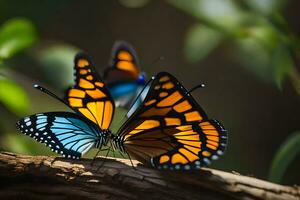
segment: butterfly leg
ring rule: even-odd
[[[54,159],[50,162],[50,166],[52,166],[56,160],[57,158],[58,157],[54,157]]]
[[[134,170],[137,170],[133,163],[131,158],[129,154],[126,152],[126,154],[127,154],[130,161],[131,165]]]
[[[93,166],[94,163],[98,155],[101,151],[106,151],[110,149],[108,148],[104,149],[99,149],[93,159],[90,165]]]
[[[119,152],[122,157],[122,158],[127,159],[129,159],[125,157],[122,151],[119,151]]]
[[[113,149],[112,154],[113,152],[113,156],[115,159],[116,155],[115,157],[115,151]]]
[[[104,164],[106,160],[103,160],[102,162],[97,169],[96,172],[100,171],[99,170]],[[110,147],[106,150],[108,150],[105,156],[105,158],[107,158],[109,153],[111,149],[111,147]]]
[[[136,168],[133,164],[132,160],[130,156],[127,152],[125,152],[127,155],[129,159],[134,170],[136,170]],[[121,156],[125,159],[127,159],[124,155],[122,151],[119,151]]]

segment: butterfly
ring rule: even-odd
[[[214,119],[209,119],[204,111],[191,95],[174,76],[166,72],[160,72],[155,77],[151,83],[151,85],[142,105],[138,107],[126,122],[122,125],[117,134],[113,139],[115,148],[131,155],[141,162],[152,166],[159,169],[171,169],[182,170],[198,169],[209,164],[214,160],[224,153],[227,143],[227,132],[221,123]]]
[[[146,86],[146,79],[145,74],[141,71],[139,62],[137,54],[134,48],[128,43],[124,41],[116,41],[113,46],[111,53],[111,57],[109,65],[104,71],[103,75],[103,79],[117,107],[130,108],[139,94],[140,94],[142,90],[144,91],[142,95],[137,99],[137,103],[135,106],[141,105],[142,100],[147,92],[148,88],[142,89]]]
[[[75,85],[67,90],[65,99],[61,99],[46,89],[35,84],[36,88],[62,102],[72,109],[75,113],[67,112],[57,112],[41,113],[29,116],[22,119],[17,122],[17,128],[23,133],[33,138],[49,147],[53,151],[69,158],[78,159],[93,147],[100,149],[108,144],[110,134],[109,127],[113,117],[115,106],[108,90],[94,68],[91,60],[87,54],[80,53],[75,56],[74,62],[75,64]]]
[[[75,111],[75,113],[63,112],[43,113],[26,117],[17,123],[17,127],[24,133],[47,145],[54,151],[70,158],[79,158],[92,147],[100,149],[107,146],[133,157],[143,163],[159,169],[170,169],[183,170],[198,169],[209,164],[213,160],[218,158],[225,150],[227,142],[227,132],[218,120],[209,119],[203,110],[190,94],[175,77],[166,72],[159,72],[149,83],[149,89],[142,103],[132,114],[115,135],[109,129],[115,109],[114,103],[105,84],[97,74],[89,57],[84,54],[78,54],[75,58],[75,85],[66,92],[66,101],[60,100]],[[58,99],[54,94],[40,87],[45,92]]]

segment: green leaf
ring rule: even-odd
[[[5,22],[0,28],[0,61],[11,57],[17,53],[32,45],[37,39],[37,34],[34,25],[29,21],[25,19],[18,18],[16,19],[12,19]]]
[[[266,44],[265,46],[266,42],[257,38],[251,37],[240,39],[236,41],[238,46],[238,51],[236,51],[235,56],[244,63],[245,66],[257,76],[263,80],[269,82],[274,83],[279,88],[281,88],[283,82],[288,76],[291,72],[293,68],[293,63],[290,56],[287,47],[283,44],[277,41],[277,44],[273,44],[274,47],[271,50]]]
[[[256,75],[260,78],[265,81],[275,83],[280,89],[283,81],[290,74],[293,67],[293,63],[289,54],[287,47],[285,43],[285,37],[281,37],[279,34],[269,23],[262,19],[257,25],[248,27],[243,31],[246,33],[244,36],[237,39],[235,41],[238,46],[237,50],[234,54],[237,58],[243,61],[244,65]]]
[[[275,155],[275,156],[272,162],[271,167],[269,174],[269,179],[270,181],[279,183],[281,180],[288,166],[293,160],[296,156],[296,155],[300,153],[300,131],[297,131],[288,137],[286,141],[282,144]]]
[[[190,62],[195,62],[199,61],[203,59],[217,47],[220,42],[223,38],[221,33],[218,31],[207,26],[198,24],[196,25],[191,27],[186,36],[185,45],[184,49],[185,55]]]
[[[246,37],[248,38],[243,38],[236,40],[236,43],[238,47],[234,49],[233,56],[237,59],[241,61],[247,69],[263,80],[271,82],[272,78],[270,76],[270,72],[272,72],[272,68],[270,65],[270,55],[269,53],[259,41],[252,37]]]
[[[21,116],[25,114],[29,108],[29,99],[26,93],[19,85],[12,81],[7,79],[0,79],[0,102],[9,110],[17,115]]]

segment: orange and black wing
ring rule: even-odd
[[[141,71],[139,67],[139,63],[138,58],[136,52],[132,46],[128,43],[124,41],[117,41],[113,46],[111,56],[110,65],[104,72],[104,78],[105,82],[109,84],[113,84],[119,81],[134,81],[138,80],[140,75]]]
[[[111,123],[113,117],[115,105],[114,104],[108,90],[96,71],[89,56],[83,53],[80,53],[75,56],[74,62],[75,64],[75,83],[73,87],[67,90],[65,98],[67,102],[73,109],[77,111],[96,124],[102,129],[108,129]]]
[[[121,140],[125,151],[140,161],[146,164],[150,164],[155,167],[165,169],[197,169],[210,163],[212,159],[215,159],[224,152],[227,139],[226,129],[216,120],[209,120],[207,116],[203,110],[190,94],[178,81],[175,77],[165,72],[161,72],[156,76],[151,85],[148,93],[143,103],[126,122],[119,131],[118,136]]]

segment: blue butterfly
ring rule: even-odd
[[[79,158],[91,148],[96,148],[100,149],[108,143],[110,134],[109,127],[112,120],[115,106],[113,100],[103,82],[94,69],[92,62],[88,55],[80,53],[75,56],[74,64],[75,62],[75,85],[67,90],[65,100],[58,97],[43,87],[37,85],[33,86],[60,101],[72,109],[76,113],[64,112],[54,112],[37,114],[24,118],[17,122],[17,128],[23,133],[35,139],[40,142],[46,144],[53,151],[61,154],[65,157],[72,158]]]

